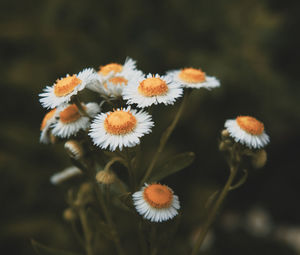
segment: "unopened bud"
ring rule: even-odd
[[[261,168],[266,164],[267,158],[267,154],[265,150],[259,150],[259,151],[255,153],[252,159],[252,163],[253,167],[257,168]]]
[[[106,171],[101,171],[97,173],[96,178],[97,182],[101,183],[102,184],[111,184],[115,182],[116,178],[115,174],[112,171],[108,170]]]
[[[67,152],[70,157],[76,159],[76,160],[80,159],[83,155],[83,151],[82,147],[77,141],[73,140],[70,140],[65,143],[64,148],[65,148]]]
[[[228,138],[230,134],[229,133],[227,129],[225,129],[221,131],[221,136],[224,138]]]
[[[68,208],[64,210],[63,214],[63,218],[67,221],[71,221],[75,220],[77,216],[75,212],[72,208]]]

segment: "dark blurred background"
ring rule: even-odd
[[[38,95],[46,85],[51,85],[57,78],[69,73],[76,73],[87,66],[97,68],[110,62],[123,62],[127,56],[137,60],[138,68],[146,72],[163,73],[168,70],[184,67],[200,67],[209,75],[215,76],[221,80],[221,88],[208,91],[203,89],[194,92],[185,113],[170,141],[166,151],[170,153],[194,151],[198,159],[187,169],[163,181],[171,186],[180,198],[183,214],[177,238],[179,248],[183,242],[188,242],[190,233],[196,232],[203,214],[205,199],[226,181],[228,170],[223,156],[218,150],[218,138],[226,119],[235,117],[240,114],[254,116],[264,122],[271,141],[267,148],[268,163],[262,170],[252,170],[246,185],[230,194],[208,242],[206,254],[300,254],[299,157],[300,131],[300,112],[299,61],[300,57],[299,14],[300,0],[277,1],[265,0],[166,1],[108,0],[71,1],[67,0],[22,1],[12,0],[0,2],[1,105],[0,146],[0,195],[1,201],[0,226],[1,254],[35,254],[29,242],[31,238],[54,247],[74,250],[74,239],[69,226],[62,218],[62,212],[66,205],[64,188],[51,185],[49,179],[50,175],[70,165],[66,155],[61,147],[46,146],[39,143],[40,123],[45,113],[38,101]],[[253,211],[264,217],[268,229],[262,233],[252,230],[251,215]],[[171,118],[165,109],[166,125]]]

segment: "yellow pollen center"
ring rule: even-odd
[[[117,63],[111,63],[109,64],[108,64],[104,66],[100,66],[100,69],[98,73],[103,75],[105,76],[109,74],[109,73],[113,71],[114,73],[118,73],[122,71],[123,70],[123,66]]]
[[[186,69],[182,69],[179,74],[179,78],[184,81],[190,83],[200,83],[205,81],[206,79],[205,73],[200,69],[190,68],[184,68]]]
[[[41,131],[46,127],[47,123],[54,115],[56,111],[56,109],[53,109],[47,113],[44,117],[42,121],[40,129]]]
[[[59,79],[57,80],[55,85],[54,86],[54,94],[58,97],[66,96],[67,95],[73,91],[75,87],[79,85],[82,81],[74,75],[70,76],[68,76],[59,80]]]
[[[118,111],[111,112],[108,114],[104,122],[104,127],[107,132],[114,135],[121,135],[129,133],[135,128],[137,121],[135,117],[136,116],[133,116],[131,112],[129,112],[121,110],[116,110]]]
[[[159,78],[152,77],[144,80],[139,84],[138,89],[139,93],[143,95],[148,97],[161,95],[165,94],[168,90],[168,87],[165,81]]]
[[[119,76],[115,76],[117,77],[113,77],[108,80],[110,82],[114,85],[122,84],[127,85],[128,81],[128,80],[123,77]],[[107,83],[104,83],[104,87],[107,88]]]
[[[69,106],[62,111],[60,113],[60,121],[65,124],[71,123],[77,121],[81,116],[79,111],[76,105],[74,104],[73,104]]]
[[[264,129],[264,124],[253,117],[249,116],[240,116],[236,118],[237,123],[241,129],[242,129],[248,133],[254,135],[260,135],[263,133]]]
[[[172,192],[167,186],[159,184],[151,184],[144,189],[144,198],[148,204],[155,208],[161,209],[170,207],[171,204],[173,199],[173,194]]]

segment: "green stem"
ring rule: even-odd
[[[74,102],[78,109],[80,114],[83,116],[90,118],[91,118],[86,111],[82,105],[80,101],[78,96],[75,96],[74,98]]]
[[[96,182],[96,191],[100,206],[104,214],[104,216],[109,226],[112,231],[112,237],[114,242],[116,246],[117,251],[119,255],[124,255],[123,249],[122,249],[121,245],[116,229],[115,225],[107,208],[103,197],[99,188],[99,186]]]
[[[129,154],[129,149],[127,148],[125,148],[126,154],[126,158],[128,171],[130,184],[130,189],[131,191],[135,191],[136,185],[136,180],[134,171],[131,161],[130,152]]]
[[[105,165],[104,170],[104,171],[108,171],[112,165],[116,162],[119,162],[124,163],[124,162],[123,158],[119,157],[115,157],[113,158]]]
[[[117,251],[119,255],[123,255],[125,254],[123,251],[116,229],[115,225],[107,208],[105,202],[104,198],[100,189],[100,187],[95,178],[95,172],[91,171],[88,167],[88,171],[87,173],[94,185],[96,194],[100,205],[101,209],[102,210],[107,223],[112,231],[112,235],[113,241],[115,244]],[[118,161],[116,160],[112,160],[107,164],[113,164],[111,163]]]
[[[237,166],[232,166],[230,169],[230,174],[228,179],[219,196],[214,205],[209,213],[209,216],[202,229],[194,247],[193,248],[191,255],[195,255],[198,253],[201,246],[209,229],[211,225],[214,221],[217,213],[225,198],[229,191],[230,191],[231,185],[236,175],[238,168]]]
[[[160,144],[149,166],[143,179],[142,180],[140,186],[141,184],[141,187],[151,174],[154,167],[158,159],[158,158],[162,152],[169,138],[176,126],[176,125],[178,122],[182,113],[186,103],[189,95],[189,91],[187,92],[186,92],[179,108],[171,124],[166,130],[163,134],[161,139]]]
[[[90,230],[88,224],[87,216],[86,215],[85,211],[83,207],[82,206],[79,210],[79,214],[83,230],[85,238],[85,247],[87,255],[93,255],[94,253],[92,245],[93,234]]]

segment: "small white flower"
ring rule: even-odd
[[[65,77],[57,80],[53,86],[48,86],[44,89],[44,93],[39,94],[41,104],[46,108],[53,108],[64,105],[70,101],[72,96],[76,95],[80,91],[81,91],[89,84],[95,82],[94,70],[91,68],[87,68],[89,69],[85,69],[77,74],[71,75],[73,76],[67,75]]]
[[[119,148],[121,151],[123,147],[132,147],[140,143],[140,137],[151,132],[151,127],[153,126],[153,122],[151,120],[151,116],[147,113],[142,111],[138,112],[135,110],[131,110],[129,107],[125,109],[117,109],[112,112],[104,113],[97,115],[92,124],[89,134],[93,141],[93,143],[103,149],[109,148],[109,150],[113,151]]]
[[[111,63],[104,66],[100,66],[98,73],[102,80],[106,80],[111,77],[115,75],[124,76],[124,75],[136,70],[136,61],[130,58],[126,58],[125,62],[123,65],[116,63]]]
[[[157,104],[162,103],[166,105],[170,104],[174,104],[177,98],[181,97],[183,92],[180,84],[176,82],[172,81],[172,79],[167,77],[163,76],[148,74],[147,77],[141,76],[136,79],[131,81],[128,86],[124,88],[123,93],[123,97],[127,102],[129,104],[137,104],[137,106],[142,108],[147,107],[153,104]]]
[[[167,73],[167,77],[168,77],[177,82],[181,84],[183,87],[188,88],[203,88],[210,89],[221,86],[219,80],[212,76],[206,76],[206,75],[201,69],[189,68],[185,68],[183,69],[171,71]]]
[[[146,184],[141,190],[136,192],[132,195],[134,204],[138,213],[144,217],[152,222],[159,222],[166,221],[173,218],[177,215],[180,208],[179,200],[177,196],[173,194],[173,191],[168,186],[159,184],[152,184],[148,185]]]
[[[254,148],[254,149],[263,147],[269,143],[269,136],[265,133],[264,128],[264,124],[256,119],[252,117],[248,116],[240,116],[235,119],[228,120],[225,122],[225,126],[227,129],[230,135],[235,141],[244,145],[250,148]]]
[[[121,97],[123,89],[130,81],[132,79],[139,75],[142,75],[142,72],[136,69],[136,62],[128,57],[123,65],[116,63],[111,63],[104,66],[100,66],[100,70],[94,74],[94,76],[97,82],[90,84],[87,88],[94,91],[109,97]]]
[[[40,138],[40,142],[45,144],[49,143],[50,139],[49,141],[50,128],[53,124],[57,122],[57,113],[56,109],[57,108],[53,109],[46,114],[43,119],[42,122],[40,129],[41,131]]]
[[[57,185],[75,176],[82,174],[82,172],[79,168],[72,166],[70,167],[69,167],[60,172],[56,173],[55,174],[51,176],[50,181],[52,184]]]
[[[82,116],[79,111],[79,110],[75,104],[71,104],[73,105],[68,105],[64,107],[59,110],[59,119],[57,123],[53,125],[53,129],[52,131],[53,135],[63,138],[68,138],[73,135],[75,135],[81,130],[86,130],[90,125],[90,118],[86,116]],[[82,106],[86,112],[90,117],[94,117],[100,110],[98,104],[94,103],[89,103],[85,105],[83,103]]]

